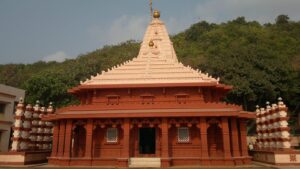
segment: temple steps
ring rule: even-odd
[[[148,158],[130,158],[129,161],[129,168],[145,168],[143,167],[152,168],[160,168],[161,166],[161,160],[160,158],[156,158],[148,157],[150,158],[146,157]]]

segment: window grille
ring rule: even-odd
[[[118,141],[118,129],[116,128],[108,128],[107,131],[107,142],[110,143],[117,143]]]
[[[189,128],[187,127],[179,127],[178,130],[178,142],[181,143],[186,143],[190,141],[189,130]]]

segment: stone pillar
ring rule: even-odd
[[[39,123],[38,125],[40,107],[39,102],[37,99],[35,106],[33,108],[34,112],[33,110],[32,119],[32,123],[31,121],[32,126],[30,139],[31,139],[31,148],[32,150],[36,150],[37,148],[37,139],[38,131]]]
[[[229,129],[228,122],[228,118],[226,117],[222,117],[222,130],[223,142],[224,158],[227,159],[231,158],[230,145]]]
[[[85,151],[85,158],[91,158],[92,156],[92,143],[93,127],[93,121],[94,120],[90,119],[87,121],[86,128],[86,141],[85,146],[86,144]]]
[[[267,139],[266,137],[268,144],[268,148],[270,149],[274,148],[274,143],[272,139],[273,139],[273,134],[272,130],[273,126],[272,113],[270,104],[267,100],[266,105],[266,114],[265,112],[266,121],[267,131],[266,129],[267,135]]]
[[[129,149],[130,145],[130,119],[126,118],[125,120],[124,118],[123,127],[122,125],[123,131],[123,143],[121,153],[121,159],[119,159],[119,165],[117,166],[122,167],[126,167],[127,169],[128,165],[128,161],[130,156],[129,151],[131,150]]]
[[[128,119],[124,119],[123,130],[123,140],[122,155],[123,158],[129,158],[129,147],[130,131],[130,120]]]
[[[277,117],[276,111],[277,107],[277,105],[276,104],[272,104],[270,112],[271,117],[270,118],[271,126],[270,124],[271,128],[270,131],[270,135],[271,143],[270,141],[270,146],[274,151],[276,148],[276,143],[277,139],[276,132],[275,133],[276,128],[277,128],[275,124],[276,124],[276,121],[275,121]]]
[[[23,100],[24,99],[20,98],[16,109],[15,116],[15,120],[13,129],[12,146],[11,151],[20,151],[20,144],[22,140],[21,134],[23,127],[23,123],[22,121],[24,112],[23,111],[24,107]]]
[[[208,149],[207,132],[207,125],[206,118],[202,117],[204,118],[200,118],[200,128],[201,144],[201,154],[203,162],[204,165],[208,165],[209,163],[208,157],[209,159]]]
[[[241,153],[242,153],[241,155],[245,157],[248,156],[247,138],[247,131],[246,124],[247,126],[247,121],[243,119],[239,119],[240,132],[241,148]]]
[[[268,130],[267,122],[266,115],[267,115],[266,112],[265,108],[260,108],[260,118],[261,126],[262,140],[261,138],[262,142],[262,147],[263,149],[267,149],[269,146],[268,135],[269,137]]]
[[[240,156],[239,143],[238,135],[237,120],[236,118],[231,118],[231,138],[232,152],[232,156],[234,157],[238,157]]]
[[[53,130],[53,135],[52,146],[52,150],[51,157],[56,157],[58,152],[58,147],[59,141],[58,143],[59,139],[58,141],[59,137],[59,121],[58,121],[54,123]]]
[[[71,144],[72,134],[72,120],[68,119],[66,123],[65,136],[65,140],[64,145],[65,143],[64,150],[64,157],[66,158],[70,158],[71,147],[72,143]]]
[[[31,105],[29,103],[26,107],[26,110],[24,114],[23,127],[22,134],[21,132],[22,141],[20,145],[20,148],[23,150],[27,150],[31,147],[29,147],[30,141],[30,135],[31,125],[32,111],[33,109]]]
[[[36,134],[36,145],[35,145],[37,150],[41,150],[42,148],[43,134],[43,130],[42,126],[41,117],[40,118],[41,111],[44,111],[44,108],[39,106],[39,104],[36,108],[35,106],[35,114],[38,114],[38,117],[35,118],[35,121],[38,123],[35,125],[37,129]]]
[[[46,113],[46,109],[45,107],[41,107],[40,111],[39,120],[38,136],[37,138],[38,142],[38,146],[40,150],[44,150],[48,149],[48,145],[47,141],[44,141],[49,137],[44,133],[47,132],[46,125],[44,121],[43,122],[42,118]]]
[[[62,157],[64,152],[64,148],[65,132],[65,121],[63,120],[60,121],[59,134],[59,139],[58,150],[57,157]]]
[[[262,128],[261,115],[259,106],[257,104],[256,109],[256,129],[257,135],[256,148],[261,149],[263,148],[263,137]]]
[[[45,149],[50,150],[52,146],[52,138],[53,140],[52,133],[53,123],[49,121],[45,121],[44,131],[44,135],[43,142],[44,142],[43,147]],[[52,102],[50,102],[48,107],[46,111],[48,116],[48,114],[53,114],[54,110],[52,104]]]
[[[163,168],[166,168],[170,166],[169,151],[169,141],[168,136],[169,138],[168,129],[168,120],[167,118],[163,118],[162,121],[161,127],[162,135],[161,140],[162,138],[161,145],[162,143],[161,152],[161,164]]]
[[[25,110],[24,117],[25,115],[26,119],[29,119],[25,122],[24,123],[26,124],[22,124],[29,127],[28,130],[28,134],[27,141],[28,149],[31,150],[33,149],[35,145],[32,141],[32,131],[33,125],[32,127],[33,113],[33,109],[32,105],[28,104],[26,107],[26,112]]]
[[[287,112],[287,108],[283,101],[282,102],[282,98],[279,97],[278,100],[278,108],[277,117],[278,117],[276,121],[278,122],[278,126],[277,130],[278,134],[278,140],[280,143],[280,144],[277,148],[285,150],[287,150],[291,148],[290,137],[289,129],[287,120],[288,120]]]

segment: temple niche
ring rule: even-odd
[[[164,23],[160,19],[160,13],[156,10],[154,14],[147,28],[137,57],[97,74],[68,90],[69,93],[75,96],[80,100],[80,104],[61,108],[54,113],[42,117],[42,120],[53,122],[53,143],[51,155],[48,159],[50,165],[73,166],[77,165],[98,166],[133,167],[162,167],[196,165],[238,165],[247,164],[251,162],[246,143],[246,128],[247,120],[255,118],[254,113],[244,111],[240,106],[225,103],[221,101],[233,87],[220,83],[220,78],[214,78],[208,74],[184,65],[178,61],[176,54]]]

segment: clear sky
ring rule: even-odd
[[[110,44],[116,44],[130,39],[141,40],[146,27],[150,20],[149,11],[149,0],[0,0],[0,64],[13,63],[31,63],[41,60],[47,61],[52,60],[62,61],[66,58],[74,58],[80,54],[86,53]],[[300,21],[300,0],[153,0],[153,7],[161,11],[161,18],[166,24],[170,34],[175,34],[188,28],[191,24],[201,20],[205,20],[219,23],[234,19],[239,16],[245,16],[247,20],[256,20],[262,23],[269,22],[273,22],[277,15],[282,14],[287,14],[293,20]]]

